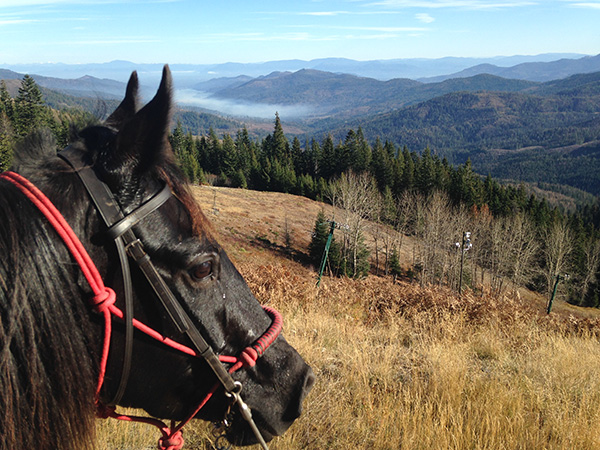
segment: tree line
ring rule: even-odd
[[[600,256],[600,202],[571,214],[550,206],[546,200],[529,193],[523,185],[513,186],[502,185],[490,176],[483,177],[474,172],[471,161],[455,167],[426,147],[421,153],[376,138],[372,144],[366,140],[361,129],[350,129],[343,140],[336,142],[330,133],[319,140],[310,137],[302,143],[296,136],[290,140],[284,134],[280,119],[276,113],[273,132],[260,140],[251,139],[246,128],[219,137],[211,129],[206,136],[196,137],[178,125],[171,136],[171,142],[188,177],[194,182],[208,182],[236,187],[292,193],[328,202],[341,208],[345,215],[335,220],[348,225],[348,230],[336,233],[329,255],[328,269],[332,274],[357,277],[364,276],[370,271],[415,278],[421,282],[457,286],[460,254],[456,246],[464,231],[472,231],[473,247],[467,255],[463,282],[473,287],[484,282],[498,293],[510,287],[523,286],[542,292],[550,290],[557,275],[567,273],[572,276],[563,285],[565,298],[578,305],[600,306],[599,264]],[[310,252],[314,266],[319,268],[330,225],[323,215],[316,218]],[[399,262],[403,235],[417,238],[409,267],[401,268]],[[370,230],[375,242],[368,247],[365,243],[366,219],[394,231]]]
[[[9,92],[5,80],[0,81],[0,171],[8,169],[11,165],[15,144],[34,130],[43,127],[49,128],[56,139],[57,149],[62,149],[67,145],[74,130],[78,127],[93,120],[91,115],[79,109],[68,109],[59,111],[48,106],[44,101],[42,91],[31,76],[25,75],[21,81],[17,93],[13,99]]]

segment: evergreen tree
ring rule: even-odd
[[[394,278],[395,279],[400,276],[402,275],[402,268],[400,264],[399,255],[397,248],[393,248],[391,253],[390,260],[390,273]]]
[[[231,176],[231,183],[232,187],[243,188],[241,189],[246,189],[248,188],[248,184],[246,178],[242,169],[241,168],[234,172]]]
[[[309,254],[311,262],[318,268],[322,258],[329,233],[330,225],[327,221],[324,210],[322,208],[318,214],[315,223],[310,244],[309,245]]]
[[[28,134],[33,130],[41,126],[44,122],[46,118],[46,112],[42,97],[42,93],[32,77],[25,75],[19,88],[17,97],[15,99],[15,111],[14,116],[16,133],[20,136],[24,136]]]
[[[237,172],[239,165],[238,157],[235,143],[233,139],[229,134],[225,134],[222,141],[221,158],[221,170],[229,177],[230,177]]]
[[[309,162],[308,169],[307,173],[315,177],[319,176],[320,172],[320,164],[322,156],[322,150],[320,145],[317,140],[313,138],[310,145],[310,156],[307,158]]]
[[[402,153],[404,161],[404,169],[402,175],[402,181],[401,185],[403,186],[404,190],[411,190],[414,188],[415,172],[415,164],[416,154],[409,152],[408,148],[404,145]]]
[[[0,172],[10,169],[13,153],[13,133],[10,121],[5,111],[0,111]]]
[[[309,245],[309,255],[311,263],[312,263],[317,271],[319,270],[324,256],[325,247],[328,240],[331,228],[331,223],[326,218],[324,210],[320,210],[317,216],[314,227],[311,241]],[[334,274],[338,272],[340,263],[340,248],[333,234],[332,239],[330,244],[326,267],[330,267]]]
[[[359,127],[356,134],[356,154],[354,158],[353,167],[355,172],[360,173],[368,170],[371,164],[372,154],[372,150],[365,138],[361,127]]]
[[[381,192],[384,191],[386,187],[391,187],[393,184],[393,168],[391,159],[387,149],[384,147],[379,138],[377,138],[372,152],[371,170],[374,177]]]
[[[304,157],[304,153],[305,153],[302,149],[300,141],[297,137],[294,137],[291,148],[291,154],[295,171],[297,175],[306,174],[307,172],[305,168],[306,164]]]
[[[235,145],[238,158],[238,166],[243,171],[245,178],[249,178],[251,170],[253,158],[255,158],[255,152],[254,143],[250,139],[247,128],[244,125],[243,129],[238,131],[236,136]]]
[[[449,189],[451,198],[455,204],[463,204],[468,206],[477,205],[481,205],[482,191],[482,187],[480,179],[473,171],[470,159],[468,159],[466,163],[458,168],[453,174]]]
[[[5,80],[0,80],[0,113],[5,113],[9,121],[13,122],[14,118],[14,102],[9,93],[6,85]]]
[[[422,194],[427,195],[432,192],[436,186],[437,180],[435,166],[435,161],[428,146],[421,156],[419,164],[416,168],[415,183],[417,188]]]
[[[182,125],[180,121],[178,121],[176,126],[172,133],[169,136],[169,141],[172,149],[174,153],[178,158],[182,159],[185,145],[184,144],[185,137]]]
[[[319,176],[327,180],[333,178],[337,171],[337,167],[336,154],[332,135],[328,134],[323,144],[318,166],[319,166]]]
[[[222,156],[222,146],[220,141],[218,137],[212,127],[209,130],[209,135],[207,141],[208,148],[207,149],[208,158],[207,165],[205,169],[207,172],[215,174],[220,174],[222,171],[222,166],[221,162]]]
[[[272,159],[276,159],[282,162],[288,162],[290,158],[290,150],[289,143],[284,133],[278,113],[276,115],[273,135],[267,142],[265,150],[266,155]]]

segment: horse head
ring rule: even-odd
[[[158,205],[128,225],[144,249],[144,253],[190,326],[194,328],[215,355],[237,355],[260,338],[271,325],[273,319],[262,307],[211,232],[208,222],[182,179],[168,141],[172,104],[172,80],[166,66],[156,96],[142,108],[138,107],[138,79],[134,72],[130,78],[124,100],[103,124],[84,128],[70,147],[108,188],[124,216],[134,213],[163,190],[169,193]],[[98,399],[102,404],[117,400],[119,405],[143,409],[154,417],[173,420],[185,420],[219,380],[214,368],[202,358],[176,350],[135,331],[127,376],[123,382],[123,360],[127,358],[127,326],[117,319],[114,323],[106,369]],[[232,374],[261,434],[267,441],[284,432],[301,413],[303,400],[314,382],[314,376],[310,368],[283,336],[279,336],[256,362]],[[37,185],[61,212],[87,249],[106,285],[115,289],[118,307],[127,309],[123,299],[126,288],[118,253],[111,238],[107,238],[107,226],[98,214],[75,171],[63,160],[49,154],[35,162],[22,156],[14,168]],[[131,266],[132,299],[129,314],[167,339],[194,349],[194,344],[173,319],[140,268]],[[103,328],[100,318],[90,313],[83,318],[80,306],[73,306],[73,312],[87,350],[86,355],[72,355],[83,366],[87,356],[96,361],[101,351]],[[60,264],[65,293],[79,293],[78,302],[89,293],[80,272],[64,262],[68,257],[56,242],[51,246]],[[209,421],[221,421],[229,413],[232,401],[221,388],[217,390],[195,417]],[[236,409],[232,407],[227,430],[227,438],[236,445],[252,444],[257,440]],[[0,268],[0,284],[8,285],[3,279],[10,271],[8,264]],[[91,371],[97,371],[97,363],[93,363]],[[12,251],[7,243],[5,251]]]

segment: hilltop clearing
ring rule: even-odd
[[[498,297],[468,293],[460,297],[446,288],[421,287],[416,284],[372,275],[362,280],[325,277],[320,289],[315,288],[315,271],[299,262],[306,249],[315,216],[323,204],[291,195],[221,188],[203,187],[194,189],[219,238],[259,300],[282,311],[286,337],[312,365],[319,380],[305,403],[305,413],[284,436],[270,443],[271,450],[320,449],[459,449],[596,449],[600,443],[600,431],[596,425],[600,417],[600,379],[596,376],[600,369],[600,321],[560,304],[551,315],[545,315],[543,298],[517,293]],[[100,440],[107,445],[98,449],[152,448],[154,436],[144,427],[103,422],[99,430]],[[209,425],[200,423],[186,431],[186,448],[208,448],[213,439]],[[292,249],[286,248],[282,237],[287,227],[292,236]]]
[[[341,216],[340,212],[328,204],[315,201],[299,196],[274,192],[264,192],[223,187],[203,186],[194,189],[196,196],[213,227],[218,239],[236,264],[266,265],[273,264],[282,265],[305,278],[316,282],[317,274],[314,267],[305,264],[315,220],[319,211],[324,209],[326,217]],[[600,317],[600,311],[588,308],[580,308],[558,300],[552,309],[558,314],[573,315],[580,317]],[[518,289],[518,296],[531,303],[533,308],[544,311],[548,300],[543,296],[524,289]],[[414,238],[405,235],[400,251],[400,263],[408,268],[413,256]],[[376,226],[367,227],[367,245],[373,245],[372,231]],[[286,248],[286,232],[291,243],[290,248]],[[392,279],[380,280],[384,285]]]

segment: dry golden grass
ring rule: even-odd
[[[539,304],[524,297],[457,296],[452,292],[372,277],[359,281],[325,278],[317,291],[314,271],[251,242],[255,235],[279,230],[280,223],[264,223],[269,215],[283,219],[274,206],[243,210],[243,203],[254,201],[259,194],[240,191],[240,198],[228,191],[239,214],[251,220],[256,211],[265,217],[255,222],[240,223],[240,217],[226,212],[228,207],[221,203],[219,215],[212,217],[223,243],[259,300],[276,308],[284,315],[284,334],[312,366],[319,379],[305,403],[304,413],[286,434],[270,443],[273,450],[318,449],[594,449],[600,448],[600,327],[598,319],[559,312],[547,316]],[[157,437],[153,429],[106,422],[99,427],[99,448],[126,449],[153,448]],[[198,423],[186,431],[187,449],[210,448],[209,427]],[[305,212],[288,210],[289,217],[304,221],[310,231],[319,204],[300,202]],[[212,196],[202,202],[212,204]]]

